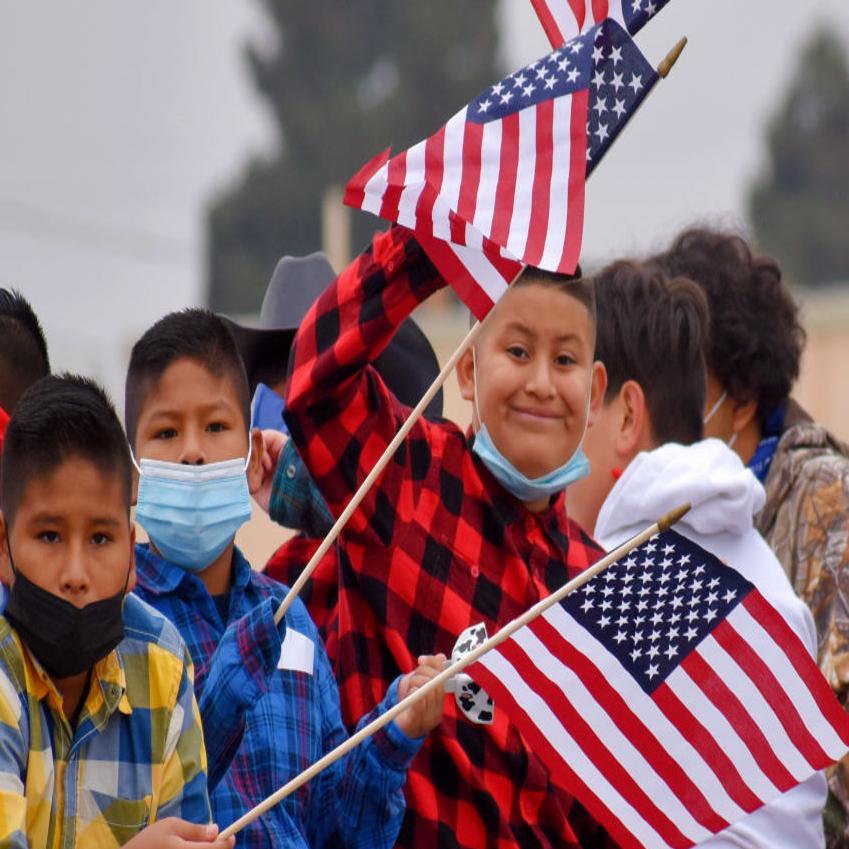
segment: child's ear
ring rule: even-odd
[[[128,594],[133,591],[137,584],[136,563],[135,552],[136,530],[135,525],[131,523],[130,528],[130,559],[129,570],[126,593]]]
[[[465,351],[457,362],[456,373],[461,395],[464,400],[470,401],[474,401],[474,357],[471,348]]]
[[[8,531],[4,514],[0,510],[0,582],[7,587],[11,587],[12,581],[12,572],[11,565],[8,553],[9,549],[8,545],[7,536]]]
[[[615,447],[618,455],[623,461],[628,462],[642,450],[654,447],[651,433],[650,422],[647,414],[645,396],[641,386],[635,380],[627,380],[622,386],[619,393],[619,400],[622,413],[617,430]]]
[[[592,364],[591,387],[589,402],[588,421],[588,425],[591,425],[595,420],[602,406],[607,388],[607,375],[605,367],[601,361],[596,361]]]
[[[757,413],[758,405],[757,398],[754,397],[742,403],[738,403],[732,399],[733,406],[732,421],[732,432],[739,435],[754,419]]]
[[[263,470],[264,442],[261,430],[257,428],[251,428],[251,455],[250,462],[246,471],[249,491],[252,495],[258,491],[263,481]]]
[[[131,470],[132,478],[131,495],[130,506],[132,507],[136,506],[138,498],[139,474],[138,470],[136,468],[135,464],[132,464],[132,472]]]

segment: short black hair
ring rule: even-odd
[[[518,287],[530,285],[540,285],[558,289],[582,303],[589,313],[593,330],[597,320],[596,301],[592,279],[583,277],[579,265],[573,275],[549,271],[532,266],[527,266],[512,285]]]
[[[30,386],[21,397],[6,430],[0,474],[0,502],[7,525],[11,526],[26,488],[33,480],[48,477],[64,462],[71,458],[80,458],[90,461],[105,475],[114,477],[120,482],[123,501],[129,518],[132,478],[131,460],[123,428],[112,404],[104,390],[93,380],[70,374],[44,377]]]
[[[125,384],[125,424],[130,444],[134,446],[139,417],[150,393],[169,366],[179,359],[195,360],[214,375],[226,375],[234,391],[245,421],[246,429],[250,428],[250,396],[245,368],[233,336],[222,319],[211,311],[201,308],[190,308],[168,314],[152,325],[132,348]]]
[[[761,425],[787,399],[798,376],[806,335],[799,319],[799,307],[783,281],[780,265],[770,257],[756,255],[742,237],[734,233],[704,228],[689,228],[676,237],[669,249],[652,260],[670,274],[686,276],[698,284],[707,296],[711,313],[711,343],[708,354],[708,365],[722,386],[736,402],[743,403],[753,398],[758,401],[757,413]]]
[[[605,365],[608,377],[605,403],[611,403],[627,380],[633,380],[639,384],[645,397],[653,434],[659,445],[674,441],[686,445],[702,439],[706,384],[705,357],[709,332],[709,311],[705,295],[692,281],[682,278],[670,278],[660,270],[630,261],[618,261],[601,270],[594,279],[598,310],[596,345],[596,358]]]
[[[41,326],[29,302],[17,290],[0,288],[0,406],[11,416],[19,399],[28,386],[50,373],[50,365],[45,337]]]
[[[592,330],[594,334],[597,317],[596,312],[596,302],[592,279],[583,277],[580,266],[577,267],[575,273],[571,275],[566,273],[554,272],[532,266],[526,266],[511,285],[517,288],[532,285],[540,285],[545,287],[556,288],[579,301],[587,310],[590,316]],[[473,313],[470,313],[470,326],[474,324],[476,319]]]

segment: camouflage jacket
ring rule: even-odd
[[[794,402],[790,400],[785,418],[785,426],[765,482],[766,504],[756,519],[757,526],[782,564],[795,590],[811,609],[817,629],[819,666],[843,705],[849,709],[849,448],[816,423]],[[829,849],[849,846],[849,759],[848,755],[829,774],[830,795],[825,814],[826,844]]]

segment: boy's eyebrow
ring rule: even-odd
[[[161,418],[174,418],[183,415],[185,411],[181,408],[175,408],[173,409],[163,409],[157,410],[151,414],[150,421],[155,421]],[[213,413],[219,410],[230,410],[232,406],[223,400],[217,400],[201,406],[198,409],[203,413]]]
[[[30,524],[58,524],[65,520],[65,516],[46,513],[38,513],[30,519]],[[88,520],[90,524],[101,525],[112,527],[116,527],[121,524],[119,520],[113,517],[107,516],[95,516]]]
[[[117,527],[121,525],[121,522],[117,519],[113,517],[95,517],[90,520],[91,524],[98,525],[98,526]]]
[[[513,319],[505,327],[505,331],[513,331],[520,332],[527,336],[535,336],[534,331],[527,325],[520,321]]]
[[[61,522],[65,518],[64,516],[45,513],[40,513],[33,516],[29,521],[34,524],[55,524]]]
[[[520,321],[514,319],[506,325],[505,330],[520,332],[527,336],[534,337],[538,334],[527,325]],[[582,341],[580,335],[574,332],[570,331],[557,335],[553,340],[557,342],[576,341]]]

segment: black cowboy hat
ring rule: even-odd
[[[286,376],[290,349],[296,332],[311,306],[336,275],[325,254],[320,251],[303,257],[285,256],[278,261],[263,300],[258,327],[245,326],[222,315],[234,337],[245,365],[252,395],[260,381],[272,386]],[[412,319],[403,322],[386,348],[375,361],[375,367],[392,393],[404,404],[411,407],[416,405],[440,372],[438,360],[426,336]],[[430,418],[442,416],[442,393],[441,389],[426,408],[425,415]]]

